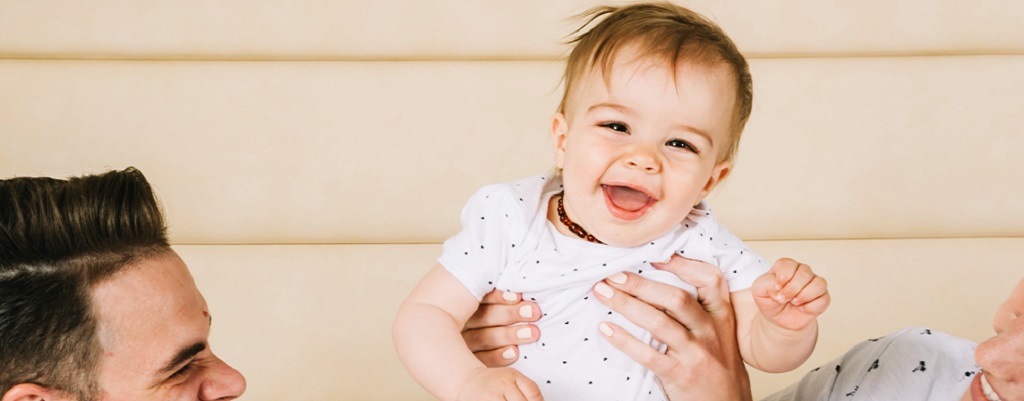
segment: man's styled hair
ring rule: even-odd
[[[92,401],[98,391],[95,375],[102,351],[97,335],[97,319],[91,308],[90,288],[123,268],[143,259],[170,252],[163,216],[151,187],[141,172],[133,168],[61,180],[50,178],[16,178],[0,180],[0,397],[18,383],[32,383],[67,394],[81,401]]]
[[[690,10],[667,2],[633,4],[621,7],[605,6],[594,7],[580,15],[587,20],[569,41],[574,47],[568,59],[563,78],[565,88],[558,112],[565,113],[569,98],[582,77],[588,72],[599,67],[607,82],[616,52],[630,45],[637,46],[643,57],[651,57],[663,60],[674,70],[682,62],[710,65],[724,64],[731,68],[735,79],[737,95],[730,135],[730,143],[723,158],[730,161],[737,153],[740,136],[751,112],[753,98],[752,79],[747,62],[732,41],[717,24]],[[583,32],[585,28],[604,17],[588,31]]]

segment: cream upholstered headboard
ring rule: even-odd
[[[248,400],[288,399],[297,384],[311,400],[427,399],[397,365],[387,330],[395,307],[415,280],[435,261],[441,240],[458,230],[458,213],[469,194],[480,185],[538,173],[551,167],[546,130],[558,99],[564,37],[577,25],[570,17],[598,3],[585,1],[468,2],[451,0],[329,1],[99,1],[74,3],[48,0],[0,2],[0,176],[27,175],[65,176],[135,165],[155,183],[169,216],[173,241],[191,267],[217,318],[212,346],[249,377]],[[808,366],[827,360],[860,339],[910,324],[929,325],[980,341],[987,335],[991,309],[1024,273],[1024,157],[1024,77],[1024,4],[1010,0],[970,3],[951,1],[706,1],[680,1],[719,22],[749,57],[755,84],[755,105],[734,173],[711,201],[724,223],[768,257],[790,256],[809,262],[830,280],[835,304],[822,319],[821,342]],[[762,395],[797,378],[804,369],[783,376],[754,375],[755,392]]]

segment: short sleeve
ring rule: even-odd
[[[731,292],[749,289],[757,278],[767,272],[771,266],[763,257],[750,250],[745,243],[708,215],[708,218],[700,223],[705,228],[710,246],[710,256],[722,271],[728,283]]]
[[[511,222],[522,214],[513,208],[517,205],[512,202],[512,195],[500,186],[492,185],[478,190],[471,198],[461,213],[461,231],[445,241],[439,263],[459,280],[476,298],[480,299],[494,288],[494,284],[507,263],[512,242],[510,235],[521,230],[515,230]]]

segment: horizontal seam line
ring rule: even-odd
[[[187,56],[173,55],[159,56],[100,56],[40,55],[9,53],[0,53],[0,60],[19,61],[99,61],[122,62],[302,62],[473,62],[557,62],[564,61],[565,57],[462,57],[458,56],[446,57],[324,57],[302,56],[261,57],[249,56],[231,57]],[[1024,50],[1018,51],[996,52],[989,51],[941,53],[937,52],[909,53],[769,53],[762,54],[754,53],[744,55],[749,60],[810,59],[859,59],[882,58],[934,58],[979,57],[1024,56]]]
[[[360,246],[364,245],[373,246],[418,245],[441,245],[442,241],[436,242],[278,242],[274,243],[264,242],[247,243],[243,242],[211,242],[207,243],[197,242],[177,242],[171,244],[175,246],[183,245],[194,246],[330,246],[347,245]],[[899,237],[861,238],[813,238],[791,239],[744,239],[745,242],[816,242],[829,241],[833,242],[842,241],[889,241],[930,240],[995,239],[1020,239],[1024,241],[1024,237],[1014,236],[994,236],[976,237],[967,236],[963,237]]]

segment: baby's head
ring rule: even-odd
[[[619,246],[636,246],[664,235],[679,223],[730,172],[740,135],[752,108],[752,85],[747,63],[731,41],[719,27],[690,10],[667,3],[653,3],[614,7],[599,7],[588,12],[589,24],[602,17],[590,30],[577,36],[565,72],[565,94],[551,126],[557,167],[562,169],[565,188],[565,209],[570,218],[603,242]]]

